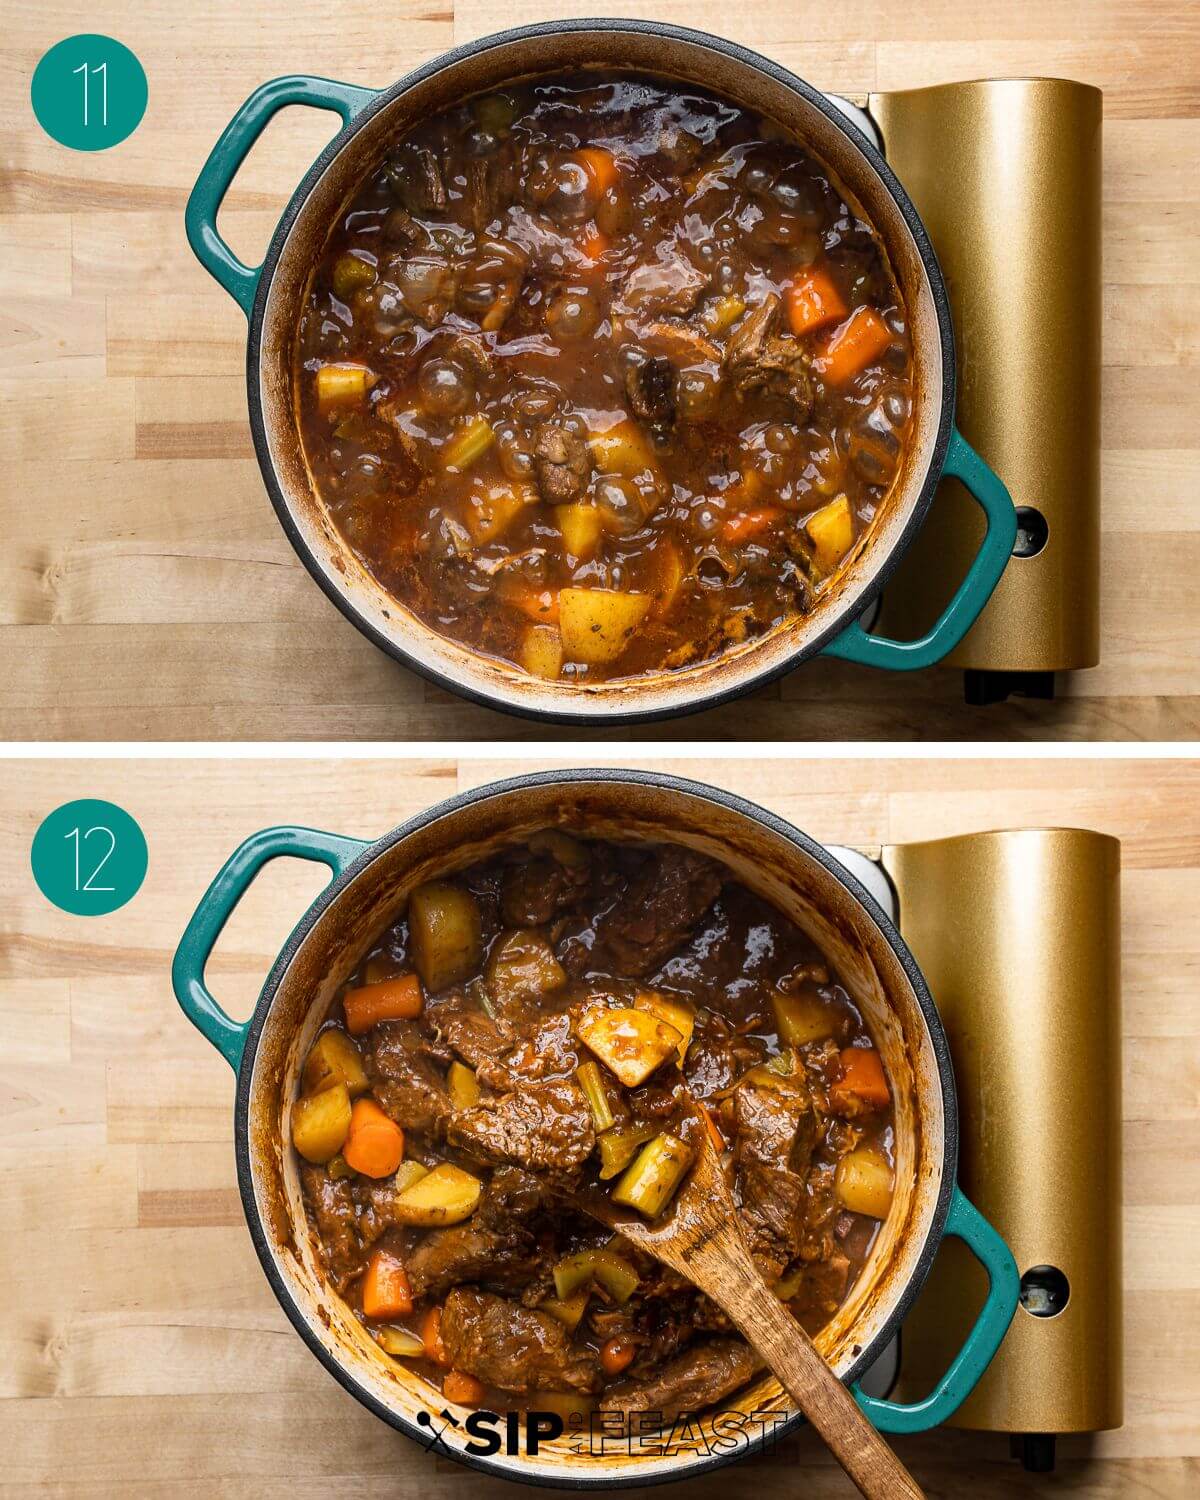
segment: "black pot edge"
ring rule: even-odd
[[[341,892],[379,856],[398,842],[447,815],[488,799],[533,787],[591,782],[647,784],[707,801],[756,821],[818,861],[864,907],[899,961],[912,986],[929,1031],[943,1095],[944,1165],[938,1200],[914,1273],[883,1327],[842,1378],[848,1384],[859,1377],[897,1331],[925,1283],[941,1243],[957,1176],[959,1134],[956,1088],[948,1041],[924,976],[900,934],[863,885],[821,845],[783,819],[747,799],[694,780],[657,772],[602,768],[535,772],[494,782],[449,798],[399,825],[373,843],[320,893],[298,922],[265,981],[248,1030],[238,1074],[235,1108],[235,1149],[239,1190],[252,1242],[271,1288],[293,1327],[336,1381],[379,1419],[428,1450],[429,1433],[388,1408],[341,1366],[316,1338],[282,1278],[255,1201],[247,1124],[255,1053],[279,983],[310,929]],[[562,1481],[520,1471],[520,1458],[509,1461],[452,1451],[455,1461],[493,1476],[545,1488],[601,1490],[665,1484],[691,1479],[756,1453],[791,1432],[806,1420],[798,1413],[769,1436],[765,1433],[728,1453],[706,1455],[681,1470],[622,1479],[571,1477]]]
[[[386,88],[328,143],[294,192],[275,231],[261,269],[250,322],[246,368],[251,434],[262,477],[282,528],[310,574],[339,611],[380,650],[427,681],[477,705],[521,719],[583,729],[613,727],[668,720],[715,709],[777,681],[816,654],[876,602],[924,522],[942,474],[955,407],[956,361],[952,321],[944,278],[934,248],[912,202],[880,152],[852,120],[797,75],[748,48],[700,30],[651,21],[600,18],[544,22],[495,33],[438,55]],[[928,276],[938,322],[943,372],[941,408],[937,435],[926,478],[906,526],[853,612],[845,608],[822,632],[791,657],[734,686],[718,688],[697,699],[659,709],[632,709],[602,714],[527,707],[465,685],[420,662],[374,627],[323,571],[293,519],[270,460],[258,378],[262,327],[271,283],[284,243],[313,186],[356,131],[403,92],[475,52],[545,35],[599,30],[658,35],[710,48],[768,75],[804,98],[854,141],[894,198],[913,237]]]

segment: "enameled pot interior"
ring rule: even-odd
[[[908,542],[928,501],[938,444],[945,439],[943,328],[926,264],[897,200],[834,106],[829,113],[744,51],[668,28],[629,31],[596,27],[486,40],[475,49],[425,73],[372,111],[316,178],[283,241],[263,308],[257,369],[250,369],[252,413],[259,399],[267,478],[279,486],[274,498],[292,538],[323,585],[376,641],[437,679],[473,697],[530,714],[590,719],[666,713],[740,692],[809,656],[861,612],[881,575]],[[529,75],[592,66],[639,70],[701,86],[785,125],[832,171],[850,202],[876,226],[908,308],[912,334],[915,395],[913,424],[901,471],[879,517],[813,612],[710,662],[622,682],[578,684],[544,682],[437,635],[377,583],[343,540],[316,496],[296,428],[293,395],[295,333],[310,278],[332,226],[368,171],[414,123],[471,95]]]
[[[688,791],[645,783],[579,780],[512,788],[456,808],[393,842],[387,840],[311,925],[280,978],[250,1065],[246,1147],[255,1211],[262,1224],[281,1299],[302,1322],[306,1336],[350,1388],[383,1416],[412,1435],[429,1437],[416,1423],[419,1411],[440,1411],[444,1399],[420,1377],[384,1356],[322,1277],[305,1219],[288,1123],[300,1065],[336,992],[381,931],[403,912],[409,891],[423,880],[460,869],[547,826],[618,841],[669,841],[689,845],[723,862],[735,877],[773,902],[809,933],[838,967],[884,1056],[895,1098],[897,1159],[895,1202],[863,1273],[841,1310],[817,1338],[818,1347],[840,1375],[857,1368],[890,1337],[897,1304],[918,1272],[937,1215],[945,1162],[945,1099],[928,1025],[903,965],[867,910],[813,854],[741,810]],[[515,1477],[543,1482],[621,1484],[682,1475],[713,1461],[705,1450],[721,1436],[708,1421],[695,1424],[692,1445],[667,1454],[630,1454],[621,1443],[611,1454],[574,1453],[565,1439],[517,1461],[498,1458],[491,1465]],[[793,1411],[776,1382],[767,1376],[724,1406],[745,1413]],[[445,1440],[457,1451],[464,1436],[451,1430]],[[762,1430],[751,1422],[747,1437]]]

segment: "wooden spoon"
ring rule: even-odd
[[[833,1373],[808,1336],[769,1287],[753,1263],[740,1228],[731,1194],[705,1127],[697,1132],[701,1145],[695,1161],[669,1212],[657,1223],[648,1223],[634,1212],[626,1213],[598,1188],[570,1194],[573,1206],[617,1231],[634,1244],[681,1274],[717,1303],[768,1366],[828,1446],[859,1491],[870,1500],[923,1500],[922,1490],[862,1412],[849,1390]]]

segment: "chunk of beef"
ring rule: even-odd
[[[477,1282],[508,1290],[517,1290],[536,1273],[540,1263],[538,1248],[530,1235],[521,1232],[507,1233],[485,1228],[470,1221],[448,1228],[430,1231],[407,1256],[406,1268],[414,1296],[441,1297],[450,1287],[467,1282]]]
[[[625,384],[632,411],[638,419],[649,424],[653,430],[664,432],[670,429],[675,420],[677,378],[675,369],[669,359],[657,355],[627,370]]]
[[[595,1132],[590,1110],[583,1092],[572,1077],[528,1083],[519,1090],[456,1112],[448,1125],[448,1140],[484,1160],[511,1162],[530,1170],[569,1174],[578,1170],[595,1146]]]
[[[590,870],[587,861],[570,867],[549,856],[530,857],[510,866],[504,872],[500,895],[501,912],[506,924],[515,927],[529,927],[547,925],[560,913],[574,905],[588,887]]]
[[[724,369],[735,392],[741,397],[764,395],[788,403],[795,420],[804,421],[811,413],[813,402],[809,357],[801,344],[794,338],[776,336],[780,307],[779,297],[772,295],[737,325],[727,340],[724,357]]]
[[[396,247],[405,254],[427,248],[430,242],[428,231],[404,207],[397,207],[390,210],[384,220],[382,228],[383,239],[388,245]]]
[[[323,1258],[336,1288],[341,1292],[363,1264],[362,1249],[356,1226],[356,1207],[348,1179],[336,1180],[330,1177],[323,1167],[301,1163],[301,1181],[305,1201],[311,1212],[324,1254]]]
[[[651,350],[660,350],[682,367],[693,365],[721,365],[722,353],[720,348],[688,324],[657,321],[646,324],[634,324],[631,329],[636,333],[639,343]]]
[[[676,121],[668,117],[661,120],[657,143],[657,154],[673,168],[675,172],[681,175],[693,166],[703,150],[703,142]]]
[[[802,1319],[816,1327],[822,1326],[837,1310],[846,1294],[851,1267],[849,1259],[839,1251],[835,1251],[827,1260],[812,1263],[805,1267],[789,1303]]]
[[[542,500],[550,504],[560,504],[578,500],[586,489],[592,466],[590,451],[585,440],[578,433],[548,421],[540,426],[534,443],[535,477]]]
[[[651,1413],[660,1415],[665,1425],[681,1414],[702,1411],[742,1387],[761,1366],[761,1361],[741,1339],[716,1338],[686,1349],[645,1378],[623,1381],[609,1388],[600,1404],[603,1411],[633,1414]]]
[[[738,1087],[723,1108],[723,1118],[732,1120],[735,1159],[747,1240],[757,1265],[767,1277],[777,1276],[802,1249],[808,1198],[805,1181],[819,1125],[809,1092],[801,1080],[781,1076],[776,1087],[747,1083]]]
[[[470,1067],[477,1069],[482,1065],[503,1055],[513,1044],[513,1036],[507,1027],[500,1025],[463,992],[452,992],[432,1002],[426,1007],[425,1020],[440,1040]]]
[[[752,1257],[761,1273],[769,1280],[779,1276],[802,1249],[806,1192],[804,1179],[794,1172],[753,1164],[739,1173],[743,1229]]]
[[[717,867],[702,855],[678,846],[667,846],[655,852],[615,904],[595,925],[596,938],[589,961],[594,968],[607,964],[613,974],[641,977],[651,975],[682,943],[719,894],[721,881]]]
[[[684,1072],[689,1088],[696,1098],[705,1099],[730,1088],[750,1068],[766,1060],[766,1048],[761,1039],[738,1033],[724,1017],[711,1016],[704,1027],[697,1032],[685,1058]]]
[[[517,1167],[501,1166],[493,1173],[475,1212],[467,1222],[431,1231],[422,1237],[406,1257],[406,1267],[414,1295],[440,1297],[452,1286],[475,1281],[502,1290],[519,1290],[537,1276],[544,1259],[527,1223],[541,1205],[544,1190],[537,1178]]]
[[[621,292],[621,306],[626,311],[643,311],[682,317],[691,312],[708,283],[708,278],[675,246],[660,247],[657,259],[638,266],[628,275]]]
[[[448,198],[439,163],[433,152],[426,148],[419,148],[411,156],[406,174],[406,195],[409,207],[418,211],[442,211],[447,207]]]
[[[369,1248],[389,1229],[397,1225],[394,1209],[397,1192],[394,1177],[373,1179],[357,1175],[348,1179],[357,1210],[357,1226],[365,1248]]]
[[[427,1044],[408,1022],[381,1022],[370,1031],[364,1050],[364,1060],[374,1096],[387,1114],[403,1127],[415,1130],[431,1130],[451,1113],[452,1105],[441,1074],[427,1053]]]
[[[517,1166],[499,1166],[494,1172],[473,1218],[476,1223],[495,1228],[502,1228],[530,1219],[541,1207],[545,1198],[545,1185],[532,1174]]]
[[[807,1171],[819,1128],[810,1093],[801,1078],[782,1075],[770,1084],[746,1082],[736,1089],[728,1102],[732,1112],[735,1138],[735,1157],[739,1167],[753,1164],[793,1170],[803,1174]]]
[[[810,1263],[829,1259],[835,1251],[835,1239],[839,1208],[836,1196],[836,1165],[832,1162],[818,1159],[811,1167],[806,1182],[807,1198],[802,1238],[799,1251],[801,1259]]]
[[[574,1029],[575,1022],[584,1007],[584,1002],[576,1002],[566,1008],[539,1017],[510,1051],[499,1057],[481,1062],[477,1070],[480,1081],[500,1093],[525,1088],[530,1082],[550,1078],[561,1078],[574,1072],[580,1063],[579,1046]]]
[[[484,1383],[506,1391],[555,1390],[595,1391],[600,1386],[600,1373],[593,1354],[572,1348],[567,1328],[552,1316],[486,1293],[460,1288],[451,1291],[444,1304],[440,1330],[448,1359],[454,1368],[473,1375]]]
[[[482,234],[497,214],[497,196],[495,176],[490,162],[482,158],[475,158],[468,162],[466,170],[467,196],[471,222],[477,234]]]

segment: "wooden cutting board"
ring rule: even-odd
[[[168,979],[172,950],[208,880],[239,841],[259,828],[287,821],[372,836],[456,791],[532,766],[484,761],[43,761],[5,764],[0,779],[0,1268],[0,1500],[188,1500],[211,1496],[265,1500],[389,1499],[518,1493],[428,1456],[360,1408],[315,1361],[286,1322],[261,1272],[240,1212],[232,1150],[233,1074],[177,1011]],[[945,1431],[896,1442],[901,1457],[931,1497],[1087,1496],[1089,1500],[1191,1500],[1200,1479],[1200,938],[1200,768],[1187,761],[668,761],[658,767],[709,780],[760,802],[820,839],[869,846],[1001,826],[1070,822],[1123,839],[1124,1048],[1127,1425],[1115,1433],[1063,1440],[1058,1474],[1028,1477],[1008,1460],[1005,1438]],[[147,882],[126,909],[104,919],[72,919],[46,904],[31,882],[27,852],[38,822],[59,803],[82,796],[114,799],[139,820],[151,849]],[[232,1015],[247,1015],[272,959],[321,882],[312,867],[280,861],[266,870],[226,928],[209,975]],[[678,1492],[708,1500],[753,1489],[771,1500],[835,1500],[851,1491],[811,1433],[774,1453]]]
[[[1200,629],[1192,581],[1200,571],[1200,301],[1195,245],[1200,225],[1200,37],[1189,0],[1024,0],[1001,6],[990,0],[789,0],[564,3],[560,0],[262,0],[250,10],[229,0],[110,0],[98,10],[80,0],[10,7],[0,44],[0,110],[6,169],[0,195],[0,280],[8,322],[0,357],[6,442],[0,489],[0,739],[551,739],[557,732],[482,710],[426,685],[375,650],[314,587],[277,525],[252,456],[245,411],[245,318],[194,261],[183,236],[183,204],[207,152],[248,92],[277,73],[305,71],[381,87],[451,45],[514,24],[560,15],[643,14],[722,33],[762,51],[821,86],[854,94],[992,74],[1063,74],[1105,89],[1104,664],[1065,683],[1058,703],[966,709],[957,672],[922,673],[915,682],[834,662],[813,663],[750,701],[645,732],[652,738],[1187,738],[1200,736]],[[39,56],[60,36],[97,28],[120,38],[142,58],[151,84],[147,118],[128,142],[96,157],[56,147],[32,122],[27,81]],[[329,114],[291,109],[273,123],[240,172],[221,221],[224,233],[248,259],[262,252],[285,201],[333,129]]]

